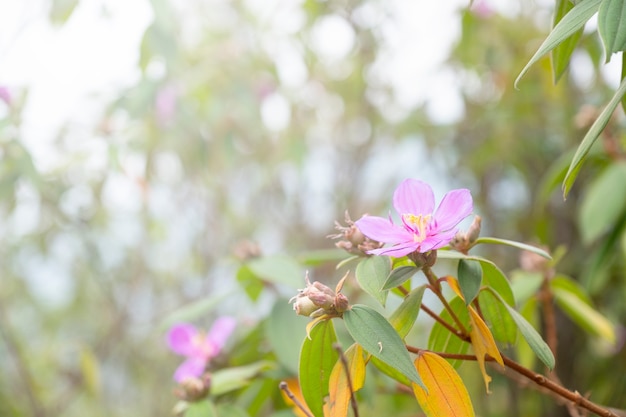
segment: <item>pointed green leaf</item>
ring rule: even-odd
[[[626,50],[626,4],[624,0],[603,0],[598,12],[598,31],[602,39],[605,48],[606,62],[609,63],[612,53]]]
[[[618,89],[613,97],[598,117],[584,137],[577,150],[571,162],[562,185],[563,195],[566,198],[573,184],[584,161],[592,146],[595,142],[608,123],[616,108],[626,94],[626,79],[623,79]]]
[[[215,396],[239,389],[248,385],[252,379],[262,372],[270,369],[273,367],[273,363],[268,361],[261,361],[243,366],[220,369],[212,373],[211,378],[211,395]]]
[[[458,280],[461,291],[465,300],[466,305],[469,305],[477,295],[480,289],[482,282],[483,272],[480,264],[475,261],[460,259],[458,266]]]
[[[569,65],[570,58],[575,49],[582,34],[584,28],[582,27],[554,48],[551,52],[551,58],[554,84],[556,84]],[[557,0],[554,16],[553,29],[562,19],[575,5],[569,0]]]
[[[404,374],[382,361],[373,356],[370,355],[370,360],[373,365],[382,372],[389,377],[400,383],[409,387],[411,386],[411,382]]]
[[[324,399],[329,393],[329,380],[333,366],[334,366],[339,356],[338,352],[334,349],[333,344],[337,341],[332,320],[325,320],[314,326],[310,333],[310,338],[305,338],[301,351],[299,370],[299,380],[303,396],[309,408],[315,417],[323,417],[323,411]]]
[[[580,207],[579,218],[579,226],[583,243],[590,244],[602,235],[610,230],[614,229],[619,220],[623,215],[626,210],[626,193],[616,191],[626,183],[626,162],[617,162],[612,164],[601,173],[592,183],[589,187]]]
[[[249,415],[244,408],[233,404],[219,404],[217,408],[218,415],[221,417],[249,417]]]
[[[361,345],[367,352],[399,371],[416,384],[422,385],[421,380],[414,366],[404,343],[398,333],[384,317],[370,307],[356,304],[352,308],[344,313],[343,317],[348,331],[355,341]]]
[[[414,266],[401,266],[392,270],[388,276],[382,288],[384,290],[388,290],[397,287],[401,285],[412,277],[418,270],[418,268]]]
[[[248,268],[258,277],[264,281],[274,283],[287,285],[296,288],[300,288],[304,280],[304,272],[299,263],[289,256],[281,255],[273,255],[269,256],[265,256],[253,259],[247,263]]]
[[[391,271],[391,261],[389,257],[385,256],[372,256],[361,261],[357,266],[355,273],[357,281],[363,290],[372,296],[384,306],[389,291],[382,289]]]
[[[553,354],[549,347],[536,330],[527,322],[525,318],[512,307],[507,304],[495,291],[491,291],[507,309],[512,318],[515,322],[522,335],[533,351],[537,356],[549,369],[553,369],[555,364],[555,359]]]
[[[580,327],[591,334],[599,336],[614,344],[616,340],[615,330],[613,324],[597,311],[593,307],[589,299],[582,288],[574,281],[564,276],[560,276],[550,282],[551,289],[560,308]]]
[[[515,89],[520,80],[534,63],[538,61],[541,57],[555,48],[555,47],[569,38],[582,28],[589,19],[597,12],[602,0],[583,0],[578,4],[568,13],[563,17],[550,33],[533,56],[519,74],[514,83]]]
[[[389,319],[390,324],[394,327],[403,340],[412,328],[418,315],[426,285],[422,285],[412,290],[404,299],[400,305],[392,314]]]
[[[300,316],[294,313],[292,306],[285,300],[278,300],[274,305],[267,320],[265,321],[264,332],[269,345],[274,353],[278,362],[293,374],[297,374],[298,370],[299,350],[299,345],[306,335],[305,326],[311,320],[306,317]]]
[[[506,308],[487,291],[481,291],[478,296],[478,300],[485,319],[490,325],[494,338],[499,341],[512,344],[516,341],[517,335],[517,327],[512,319],[506,312]],[[508,280],[502,271],[495,265],[488,263],[481,263],[483,271],[483,286],[487,286],[498,293],[510,306],[515,306],[515,298]]]
[[[469,351],[470,344],[462,340],[451,332],[445,327],[438,322],[435,322],[429,336],[428,349],[432,351],[437,352],[456,354],[465,354]],[[466,305],[460,297],[456,297],[450,301],[450,306],[465,327],[468,328],[470,321]],[[453,323],[453,320],[449,312],[444,308],[439,315],[446,323]],[[448,360],[454,368],[458,368],[463,362],[459,360]]]
[[[476,244],[482,244],[480,243],[489,244],[498,244],[505,245],[528,251],[535,253],[547,259],[552,259],[550,255],[545,251],[537,247],[519,242],[504,239],[489,237],[481,237],[476,240]]]

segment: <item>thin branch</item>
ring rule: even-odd
[[[421,309],[436,321],[439,323],[452,333],[461,339],[465,341],[470,342],[470,337],[464,334],[459,330],[455,328],[444,320],[436,313],[428,307],[422,303],[420,306]]]
[[[298,408],[308,417],[314,417],[309,411],[295,396],[290,390],[288,387],[288,385],[285,381],[281,381],[279,385],[279,387]]]

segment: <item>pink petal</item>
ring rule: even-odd
[[[406,255],[413,252],[417,251],[420,243],[412,242],[406,242],[391,247],[381,248],[368,251],[369,254],[378,255],[385,255],[398,258]]]
[[[365,216],[355,222],[356,226],[363,234],[371,239],[381,242],[394,244],[402,242],[412,241],[413,239],[412,235],[402,227],[395,225],[388,220],[380,217],[372,216]]]
[[[416,215],[428,215],[433,213],[435,203],[434,196],[432,189],[429,185],[421,181],[413,179],[405,179],[394,192],[393,200],[393,204],[396,210],[400,215],[409,213]]]
[[[182,324],[178,324],[171,328],[167,336],[167,341],[169,346],[172,351],[180,355],[188,356],[193,354],[194,348],[193,340],[198,332],[195,327],[189,324],[183,323]]]
[[[206,342],[212,345],[214,350],[214,355],[217,355],[224,345],[225,345],[226,341],[231,334],[235,328],[236,324],[236,320],[231,317],[221,317],[215,321],[206,338]]]
[[[435,250],[447,245],[454,237],[459,229],[452,229],[448,231],[441,232],[429,237],[422,242],[420,248],[420,252],[424,253],[431,250]]]
[[[434,219],[436,220],[437,230],[446,231],[454,227],[465,218],[470,215],[473,209],[473,201],[469,190],[465,189],[457,189],[449,192],[445,195],[438,207],[434,215]]]
[[[184,361],[176,370],[174,374],[174,380],[180,383],[185,379],[194,377],[198,377],[202,375],[205,369],[207,362],[205,359],[197,357],[193,357]]]

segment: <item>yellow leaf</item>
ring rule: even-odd
[[[482,374],[485,382],[486,390],[489,394],[489,384],[491,377],[487,374],[485,366],[485,356],[488,354],[504,367],[503,360],[491,332],[486,324],[480,316],[472,306],[468,306],[471,326],[470,333],[471,342]],[[463,298],[457,279],[449,276],[445,278],[447,283],[460,298]]]
[[[425,414],[429,417],[474,417],[474,412],[468,392],[461,378],[450,364],[437,354],[430,352],[422,352],[414,362],[426,390],[414,383],[412,385],[415,396]]]
[[[487,393],[490,393],[489,388],[489,382],[491,381],[491,377],[487,374],[485,367],[485,356],[488,354],[504,367],[504,363],[491,332],[486,324],[475,310],[470,305],[469,312],[471,325],[470,336],[472,345],[480,368],[484,379]]]
[[[329,389],[330,397],[328,414],[324,414],[330,417],[347,417],[351,394],[344,366],[340,358],[332,369],[329,384]],[[363,355],[363,349],[359,344],[355,343],[346,350],[344,354],[347,362],[353,389],[355,392],[362,388],[365,377],[365,361]]]
[[[305,408],[310,415],[310,411],[307,406],[302,394],[297,378],[290,378],[285,381],[289,390],[293,395],[300,403]],[[287,395],[283,390],[280,390],[282,396],[285,402],[288,406],[292,407],[292,410],[297,417],[308,417],[307,414],[302,411]]]

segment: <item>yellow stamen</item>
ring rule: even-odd
[[[431,215],[424,215],[404,214],[403,219],[406,224],[413,229],[414,233],[413,237],[415,242],[422,242],[426,237],[427,227],[432,217]]]

